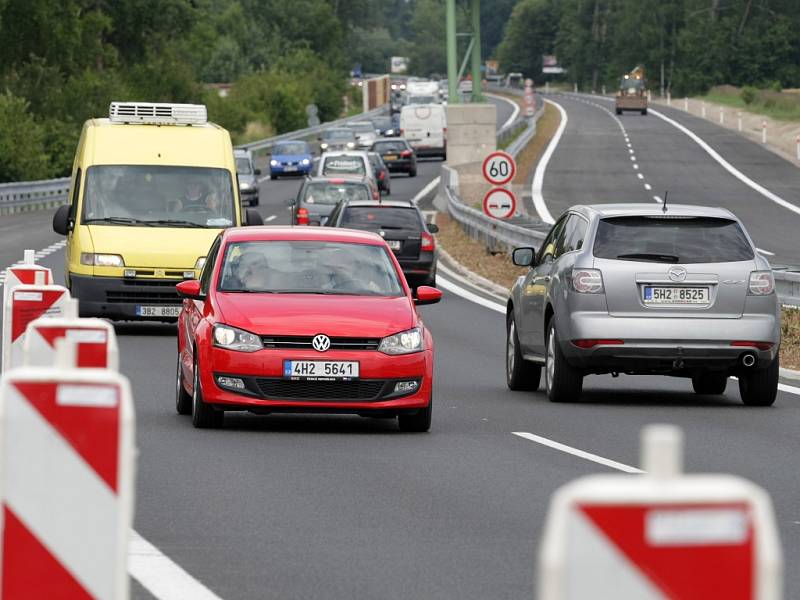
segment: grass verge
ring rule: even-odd
[[[537,123],[536,134],[516,158],[517,166],[517,173],[513,183],[525,185],[530,182],[534,169],[560,124],[560,113],[553,105],[546,103],[542,114]]]
[[[782,366],[789,369],[800,370],[800,309],[783,308],[782,313],[782,337],[781,358]]]
[[[776,120],[785,121],[800,121],[800,94],[793,92],[768,90],[751,88],[740,88],[725,85],[712,88],[705,96],[699,98],[712,103],[721,104],[752,113],[767,116]]]

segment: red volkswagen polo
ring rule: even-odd
[[[195,427],[222,427],[225,411],[352,413],[367,416],[397,416],[402,431],[428,431],[431,423],[434,343],[415,306],[439,302],[441,291],[423,285],[412,295],[396,259],[384,240],[374,233],[322,228],[250,227],[226,229],[211,246],[200,280],[183,281],[176,287],[184,300],[178,326],[176,409],[181,414],[191,414]]]

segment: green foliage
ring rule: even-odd
[[[521,72],[527,76],[537,79],[542,67],[542,55],[552,53],[557,33],[557,0],[522,0],[515,6],[505,31],[505,35],[497,50],[501,68],[506,72]]]
[[[33,179],[43,179],[52,175],[45,150],[45,135],[42,127],[36,123],[28,109],[28,104],[24,99],[16,97],[9,92],[0,94],[0,181],[16,181],[24,178]]]
[[[743,101],[748,105],[752,104],[757,98],[758,90],[751,86],[745,86],[741,91],[740,96]]]

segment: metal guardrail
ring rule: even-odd
[[[776,291],[781,302],[785,306],[800,308],[800,267],[789,267],[783,268],[779,267],[773,270],[773,274],[775,279]]]

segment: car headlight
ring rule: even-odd
[[[123,259],[120,255],[114,254],[81,253],[80,260],[80,264],[88,266],[117,267],[124,267],[125,265]]]
[[[280,164],[278,160],[273,159],[271,160],[270,161],[270,165],[273,166],[277,166]]]
[[[322,142],[320,145],[321,149],[324,150],[328,148],[329,144],[325,142]]]
[[[387,136],[394,136],[395,132],[394,133],[394,129],[388,129],[385,134]]]
[[[226,325],[218,324],[213,327],[213,342],[215,346],[231,350],[243,352],[254,352],[263,348],[260,337],[252,333],[233,327]]]
[[[407,354],[421,351],[424,349],[423,336],[420,328],[415,328],[383,338],[377,350],[383,353],[393,355]]]
[[[206,257],[199,257],[197,260],[194,268],[199,271],[203,269],[206,262]]]
[[[251,185],[249,182],[240,182],[240,189],[245,190],[250,189]]]
[[[347,142],[346,146],[351,149],[355,147],[355,142],[349,141],[351,142]]]
[[[301,161],[303,165],[309,165],[311,161],[307,158],[305,158]]]

